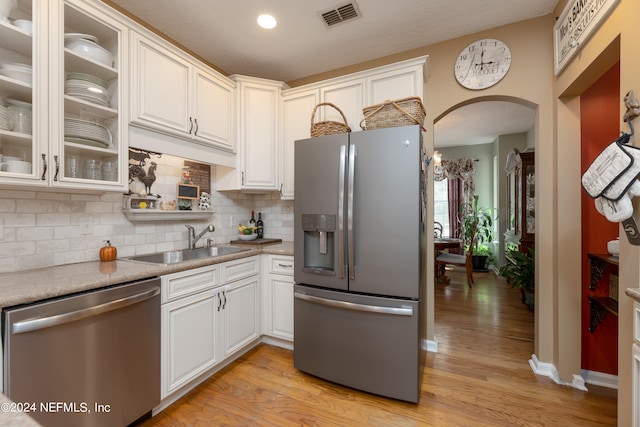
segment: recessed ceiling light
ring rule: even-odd
[[[272,29],[276,27],[277,23],[276,19],[272,16],[267,14],[262,14],[264,15],[260,15],[257,19],[257,22],[262,28],[267,29]]]

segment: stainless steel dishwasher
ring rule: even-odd
[[[23,411],[45,426],[125,426],[148,414],[160,401],[160,279],[154,278],[3,310],[2,317],[4,368],[4,393]]]

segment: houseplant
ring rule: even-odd
[[[529,248],[529,255],[516,250],[512,250],[508,252],[509,261],[499,269],[499,275],[508,278],[512,288],[517,286],[521,289],[522,301],[530,310],[534,310],[535,272],[535,252],[533,248]]]
[[[490,255],[491,251],[487,244],[493,240],[494,226],[494,214],[492,208],[482,208],[478,206],[478,201],[479,197],[476,194],[472,202],[463,203],[460,208],[460,226],[461,236],[466,250],[471,252],[474,270],[485,270],[486,262]]]
[[[474,250],[472,257],[472,263],[474,271],[487,271],[487,265],[492,263],[495,259],[493,251],[489,245],[483,244],[479,244]]]

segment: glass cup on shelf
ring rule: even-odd
[[[7,108],[7,118],[8,126],[9,130],[19,133],[28,134],[32,134],[32,114],[31,109],[20,106],[9,105]]]
[[[102,164],[102,179],[106,181],[111,181],[115,182],[118,181],[118,166],[117,161],[103,161]]]
[[[65,157],[65,176],[71,178],[83,178],[82,169],[82,161],[79,155],[70,155]]]
[[[92,180],[102,180],[101,161],[94,159],[86,159],[84,167],[84,178]]]

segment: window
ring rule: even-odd
[[[448,179],[444,179],[441,181],[434,181],[434,220],[443,225],[443,237],[447,237],[450,236],[449,218],[448,199]]]

